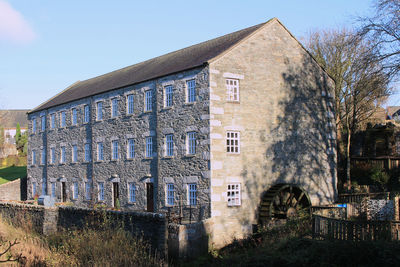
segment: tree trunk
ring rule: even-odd
[[[350,190],[351,188],[351,176],[350,172],[351,168],[351,158],[350,153],[351,135],[351,131],[352,130],[348,129],[347,137],[346,152],[346,173],[347,189]]]

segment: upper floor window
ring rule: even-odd
[[[32,133],[36,133],[37,122],[35,117],[34,119],[33,117],[32,124]]]
[[[36,163],[36,150],[32,150],[32,165],[35,165]]]
[[[46,150],[43,148],[41,152],[41,164],[44,165],[45,165],[46,161]]]
[[[173,86],[171,85],[167,85],[169,86],[165,86],[164,91],[164,107],[171,107],[173,104]]]
[[[196,101],[196,84],[194,79],[186,81],[186,102],[191,103]]]
[[[134,183],[130,183],[129,182],[128,187],[129,193],[128,191],[129,197],[129,202],[131,202],[131,203],[136,201],[136,187]]]
[[[131,94],[127,96],[127,114],[133,114],[134,112],[134,98],[133,94]]]
[[[112,108],[111,109],[112,117],[117,117],[118,115],[118,100],[119,99],[115,98],[111,100],[112,104]]]
[[[191,205],[196,205],[197,201],[197,185],[195,184],[188,184],[188,204]]]
[[[100,142],[98,143],[97,144],[97,160],[100,161],[104,160],[104,156],[103,149],[104,151],[103,145],[103,144],[104,143]]]
[[[76,163],[78,160],[78,147],[77,145],[73,145],[72,148],[72,162]]]
[[[240,206],[241,204],[241,195],[240,184],[238,183],[236,184],[228,184],[227,197],[228,202],[228,206]]]
[[[151,137],[146,137],[146,142],[145,153],[145,157],[152,157],[153,151],[153,138]]]
[[[166,134],[166,146],[165,155],[168,156],[173,156],[173,149],[174,147],[173,136],[172,134],[168,134],[167,136]]]
[[[112,142],[112,159],[114,160],[118,160],[118,142],[119,141],[115,140],[113,141]]]
[[[55,114],[54,113],[50,115],[50,127],[51,129],[55,129],[55,124],[56,126],[55,121]]]
[[[240,133],[235,131],[229,131],[227,132],[226,141],[227,149],[227,153],[240,153]]]
[[[45,131],[46,127],[46,117],[45,116],[41,116],[41,131]]]
[[[174,184],[170,183],[166,184],[167,188],[166,187],[167,195],[166,193],[167,199],[167,205],[172,206],[174,205]]]
[[[188,132],[187,135],[187,154],[195,154],[196,152],[196,132]]]
[[[147,90],[145,93],[145,104],[144,102],[145,106],[144,111],[151,111],[152,109],[152,92],[151,90]]]
[[[77,110],[78,109],[74,108],[72,110],[72,125],[77,125],[77,116],[78,118]]]
[[[104,201],[104,182],[99,182],[98,185],[98,200],[100,201]]]
[[[61,148],[61,152],[60,163],[65,163],[66,161],[66,150],[65,146],[62,146]]]
[[[133,159],[135,154],[135,150],[134,145],[135,145],[134,143],[134,139],[128,139],[128,147],[127,151],[128,151],[127,155],[128,159]]]
[[[55,164],[55,159],[56,155],[55,154],[55,148],[53,147],[51,148],[50,149],[50,162],[51,164]]]
[[[235,79],[226,79],[227,98],[228,101],[239,101],[239,80]]]
[[[101,102],[97,102],[96,106],[97,108],[97,114],[96,119],[98,120],[102,120],[103,118],[103,103]]]
[[[61,127],[65,127],[66,125],[66,112],[64,111],[62,111],[60,115],[61,116],[60,121],[60,125]]]
[[[85,161],[88,162],[90,161],[90,144],[86,143],[84,146]]]
[[[88,123],[90,120],[90,109],[89,105],[85,105],[84,108],[84,123]]]

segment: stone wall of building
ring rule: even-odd
[[[113,206],[114,183],[118,184],[120,206],[126,210],[148,210],[146,187],[149,182],[154,185],[153,203],[155,211],[171,209],[178,214],[182,205],[183,214],[189,216],[188,207],[188,183],[197,183],[197,202],[194,209],[191,209],[192,217],[200,220],[210,216],[209,181],[209,146],[208,67],[203,67],[187,71],[86,98],[29,115],[30,130],[28,152],[28,197],[33,198],[32,182],[36,182],[37,194],[45,193],[51,195],[53,183],[55,184],[55,196],[57,201],[62,201],[62,186],[65,186],[66,200],[79,207],[90,207],[97,203]],[[196,102],[186,104],[186,81],[192,79],[196,81]],[[192,155],[186,154],[186,132],[196,132],[196,153]],[[175,205],[169,208],[166,204],[166,183],[174,184]],[[165,138],[166,134],[173,134],[174,144],[174,155],[170,157],[165,156]],[[173,107],[164,107],[164,88],[168,85],[173,85]],[[151,111],[144,111],[144,95],[149,89],[153,94]],[[145,157],[145,137],[153,137],[153,153],[151,157]],[[128,139],[135,139],[135,155],[133,159],[128,159],[127,154]],[[136,185],[136,202],[129,202],[128,182]],[[134,95],[134,114],[127,114],[127,97],[130,93]],[[96,104],[100,100],[103,104],[103,117],[101,121],[96,120]],[[112,144],[115,140],[119,143],[118,160],[111,159]],[[91,158],[89,162],[84,161],[84,144],[91,144]],[[112,99],[118,99],[118,116],[111,117],[111,107]],[[104,160],[97,160],[97,145],[101,141],[104,146]],[[104,201],[98,201],[98,182],[104,182]],[[83,123],[85,104],[90,106],[90,123]],[[75,144],[78,148],[78,162],[72,162],[72,148]],[[77,108],[78,120],[76,125],[72,125],[72,108]],[[66,111],[66,127],[60,127],[60,113]],[[90,184],[92,191],[90,200],[86,199],[85,192],[86,183]],[[62,145],[66,148],[66,163],[60,163]],[[79,193],[77,199],[73,197],[73,183],[78,183]],[[46,131],[41,131],[41,116],[46,116]],[[51,148],[55,148],[55,164],[50,163]],[[35,117],[37,122],[37,132],[32,134],[32,121]],[[55,114],[55,128],[51,129],[50,115]],[[41,160],[41,149],[46,149],[45,165]],[[32,164],[32,150],[36,150],[36,164]],[[46,192],[41,191],[45,183]]]
[[[336,162],[333,82],[302,47],[279,22],[275,20],[261,28],[246,40],[240,43],[228,52],[210,63],[210,100],[211,176],[211,215],[215,223],[213,241],[217,247],[229,242],[234,238],[240,238],[252,232],[252,224],[257,224],[258,208],[262,194],[273,185],[278,183],[298,185],[307,192],[314,206],[333,202],[336,196]],[[241,206],[228,206],[227,188],[229,184],[241,184]],[[228,131],[238,132],[240,136],[240,153],[227,153],[226,137]],[[240,89],[239,101],[227,100],[226,78],[238,81]]]

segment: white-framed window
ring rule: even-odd
[[[56,159],[54,158],[56,158],[55,151],[55,147],[51,147],[50,150],[50,162],[51,164],[55,164]]]
[[[66,161],[66,150],[65,146],[62,146],[61,148],[61,152],[60,163],[65,163]]]
[[[186,102],[188,103],[195,102],[196,100],[196,83],[194,79],[186,81]]]
[[[99,161],[103,161],[104,159],[104,149],[103,144],[102,142],[98,142],[97,145],[97,160]]]
[[[97,102],[96,106],[97,110],[96,119],[97,120],[99,121],[103,119],[103,104],[100,100],[99,102]]]
[[[166,141],[165,146],[166,144],[165,151],[165,156],[172,157],[174,152],[174,145],[173,136],[172,134],[168,134],[167,136],[166,134]]]
[[[227,98],[228,101],[239,101],[239,80],[237,79],[226,79]]]
[[[240,153],[240,132],[234,131],[228,131],[226,137],[226,143],[227,153],[232,153],[236,154]]]
[[[119,156],[118,158],[118,142],[119,141],[116,140],[112,141],[112,160],[118,160]]]
[[[56,197],[56,184],[57,183],[53,182],[51,184],[51,197],[54,198]]]
[[[90,200],[91,198],[91,182],[86,182],[85,185],[85,198],[86,200]]]
[[[36,182],[33,182],[32,185],[32,196],[35,197],[37,193],[37,186]]]
[[[86,143],[84,146],[85,162],[89,162],[91,158],[90,145],[89,143]]]
[[[32,121],[32,133],[36,133],[37,125],[37,123],[36,118],[33,118]]]
[[[111,101],[111,114],[113,118],[118,116],[119,111],[118,110],[118,100],[117,98],[113,98]]]
[[[145,142],[146,142],[145,151],[145,157],[150,158],[148,157],[152,157],[153,151],[153,138],[151,137],[146,137]]]
[[[128,191],[129,201],[131,203],[136,202],[136,187],[134,183],[128,183],[128,187],[129,193]]]
[[[133,114],[134,112],[134,95],[132,94],[128,95],[127,96],[127,114]]]
[[[228,184],[227,192],[227,196],[228,206],[240,206],[241,204],[241,191],[239,182],[234,184]]]
[[[90,109],[89,105],[85,105],[84,108],[84,123],[89,123],[90,121]]]
[[[46,150],[44,147],[41,151],[41,164],[44,165],[45,165],[46,161]]]
[[[145,90],[145,104],[144,102],[145,106],[144,111],[151,111],[152,109],[152,92],[151,90],[147,90],[146,92]]]
[[[186,141],[187,147],[186,145],[187,154],[191,154],[192,155],[196,153],[196,132],[188,132],[187,134]]]
[[[167,205],[172,206],[174,205],[174,184],[170,183],[166,184],[166,190],[167,192],[166,196],[167,200],[166,198]]]
[[[104,201],[104,182],[99,182],[98,185],[98,200],[100,201]]]
[[[166,85],[164,89],[164,107],[171,107],[173,104],[173,86],[171,85]]]
[[[36,150],[32,150],[32,165],[35,165],[36,163]]]
[[[41,116],[41,131],[45,131],[46,129],[46,117],[45,116]]]
[[[73,185],[73,199],[78,199],[79,191],[79,187],[78,182],[74,182]]]
[[[55,119],[55,114],[53,113],[54,114],[50,114],[50,127],[51,129],[55,129],[55,124],[56,126]]]
[[[66,112],[64,111],[63,110],[60,114],[60,125],[61,127],[65,127],[66,125]]]
[[[127,148],[127,155],[128,159],[133,159],[135,155],[135,144],[134,139],[128,139]]]
[[[188,203],[189,205],[193,206],[197,204],[197,184],[193,183],[192,184],[188,184]]]
[[[78,147],[77,145],[73,145],[72,148],[72,162],[76,163],[78,160]]]
[[[72,125],[77,125],[78,122],[77,121],[78,117],[77,110],[78,109],[74,108],[72,110]]]

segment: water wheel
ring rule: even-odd
[[[299,187],[295,185],[285,184],[276,184],[263,194],[260,205],[259,216],[259,222],[263,224],[272,219],[288,219],[297,217],[301,212],[308,212],[311,205],[309,198],[305,191]]]

